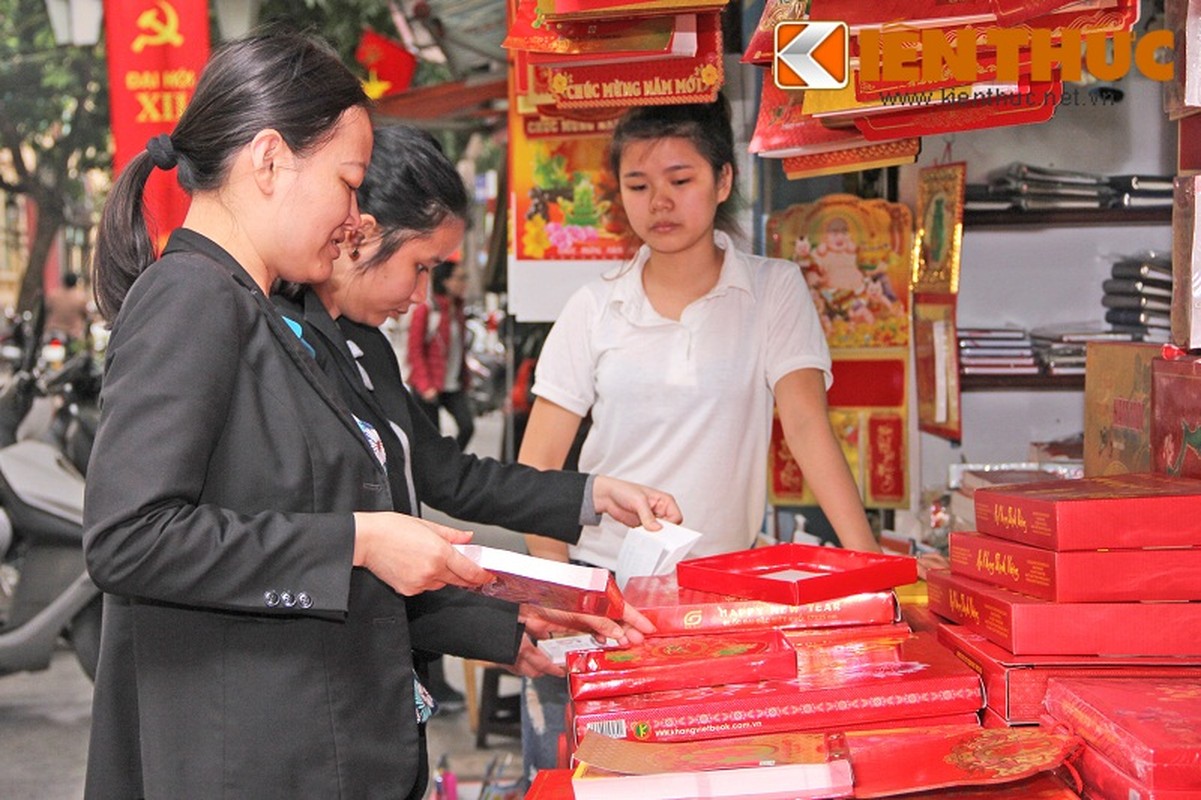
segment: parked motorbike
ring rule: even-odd
[[[468,336],[467,351],[465,355],[466,365],[472,376],[469,393],[475,415],[482,415],[502,408],[507,394],[507,378],[504,346],[492,325],[478,314],[468,314],[466,322]]]
[[[86,435],[86,424],[77,418],[81,377],[95,368],[77,359],[53,370],[40,362],[41,312],[30,321],[20,366],[0,395],[0,648],[0,674],[46,669],[61,638],[69,643],[86,675],[93,678],[100,650],[101,594],[86,572],[82,548],[83,473],[61,449],[63,442]],[[39,396],[53,396],[60,402],[46,439],[18,438],[18,430]],[[85,444],[77,441],[77,456],[86,468]]]

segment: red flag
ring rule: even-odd
[[[417,58],[402,45],[394,41],[369,30],[365,30],[355,53],[355,58],[368,72],[368,78],[364,83],[365,92],[373,99],[404,92],[409,88],[417,65]]]
[[[156,135],[171,132],[191,97],[210,50],[208,10],[207,0],[105,0],[104,9],[110,87],[111,125],[114,141],[114,174],[120,171]],[[160,247],[171,231],[182,223],[190,200],[176,182],[175,173],[153,170],[144,193],[149,221]]]

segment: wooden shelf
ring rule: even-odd
[[[991,211],[964,211],[964,228],[1039,227],[1053,227],[1126,224],[1171,224],[1171,208],[1143,208],[1139,209],[1063,209],[1051,211],[1019,211],[1013,210]]]
[[[960,392],[1007,390],[1028,390],[1048,391],[1082,390],[1084,386],[1084,375],[960,375]]]

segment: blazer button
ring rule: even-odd
[[[284,590],[280,595],[280,600],[283,606],[287,608],[291,608],[295,606],[296,600],[293,594],[289,591]]]
[[[281,599],[279,594],[273,590],[269,590],[264,593],[264,602],[267,607],[273,608],[278,606]]]
[[[305,592],[299,592],[296,597],[296,604],[303,609],[310,609],[313,605],[313,601],[310,595]]]

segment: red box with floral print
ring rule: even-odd
[[[652,637],[640,645],[568,652],[566,659],[571,696],[576,699],[610,697],[664,690],[747,682],[753,680],[787,680],[797,675],[797,653],[783,634],[774,630],[708,635]]]
[[[1175,679],[1171,680],[1082,678],[1057,679],[1049,681],[1045,703],[1048,715],[1069,728],[1108,759],[1121,771],[1153,790],[1192,790],[1195,796],[1201,796],[1201,680]]]
[[[674,741],[731,736],[746,733],[764,733],[877,723],[873,727],[904,727],[907,719],[975,713],[984,705],[979,677],[938,642],[932,633],[893,633],[875,638],[824,643],[817,637],[795,640],[799,676],[790,680],[671,690],[573,703],[573,732],[577,740],[589,729],[617,738],[657,741]]]

